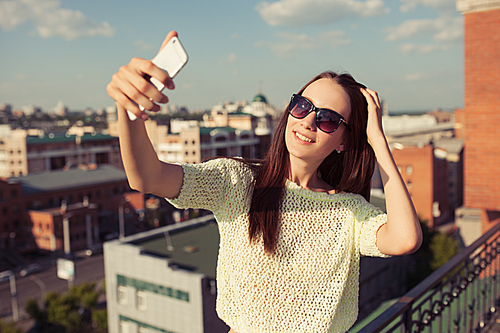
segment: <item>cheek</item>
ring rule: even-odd
[[[289,143],[289,139],[290,140],[293,138],[291,137],[292,133],[290,123],[288,120],[285,129],[284,137],[285,141],[285,146],[288,152]]]
[[[322,145],[321,149],[323,154],[321,154],[326,156],[330,155],[335,149],[337,149],[342,141],[342,135],[334,135],[336,134],[341,134],[335,132],[333,136],[322,132],[322,133],[317,134],[322,137],[321,138]]]

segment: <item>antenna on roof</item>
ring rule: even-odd
[[[166,246],[167,251],[173,252],[174,250],[174,248],[172,244],[170,236],[168,231],[165,231],[164,234],[167,246],[167,248]]]

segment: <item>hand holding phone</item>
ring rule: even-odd
[[[178,37],[172,37],[160,51],[152,60],[153,63],[168,74],[173,79],[188,61],[188,56]],[[148,75],[144,77],[149,80],[160,91],[164,90],[164,85],[154,77]],[[138,118],[133,113],[127,110],[130,121],[134,121]],[[140,104],[139,106],[142,111],[146,110]]]

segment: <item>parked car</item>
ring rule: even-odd
[[[9,281],[10,277],[13,273],[12,271],[8,270],[6,271],[0,272],[0,283]]]
[[[26,276],[33,273],[40,271],[42,268],[40,265],[35,263],[28,266],[22,270],[21,269],[20,275],[22,276]]]

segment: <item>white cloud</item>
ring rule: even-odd
[[[452,46],[449,44],[437,44],[439,43],[433,44],[419,45],[417,44],[408,43],[401,45],[399,48],[402,53],[407,54],[415,54],[413,53],[423,54],[430,53],[436,51],[442,51],[450,49]]]
[[[227,59],[227,61],[230,65],[231,64],[235,63],[237,59],[237,57],[234,53],[230,53]]]
[[[455,17],[444,16],[436,19],[409,20],[396,27],[391,27],[386,29],[387,35],[386,40],[391,41],[395,41],[421,35],[432,35],[435,41],[453,41],[461,38],[463,34],[463,22],[461,16]]]
[[[260,47],[268,47],[278,58],[290,58],[298,52],[302,50],[310,51],[322,49],[326,45],[334,47],[351,43],[351,40],[345,37],[345,32],[336,30],[338,31],[327,31],[315,36],[309,36],[306,34],[294,34],[286,32],[276,33],[274,36],[281,40],[277,42],[263,41],[255,43],[255,46]]]
[[[142,40],[138,40],[134,42],[134,46],[137,47],[139,52],[149,52],[157,50],[157,48],[151,44],[147,43]]]
[[[456,0],[401,0],[402,4],[400,8],[402,12],[407,12],[417,7],[417,5],[424,5],[422,6],[442,11],[450,12],[452,11],[456,11]]]
[[[43,38],[47,38],[57,36],[62,37],[67,40],[72,40],[83,37],[100,36],[110,37],[114,36],[115,31],[108,22],[96,22],[86,17],[82,12],[63,8],[59,8],[61,4],[59,0],[10,0],[10,1],[0,1],[0,27],[6,31],[12,30],[24,23],[29,22],[33,24],[37,34]]]
[[[459,44],[463,35],[463,18],[460,16],[453,17],[447,15],[434,19],[409,20],[396,27],[392,27],[386,28],[386,41],[397,41],[420,38],[427,41],[423,44],[417,44],[413,41],[400,45],[399,48],[402,53],[409,54],[417,53],[421,54],[447,50]]]
[[[351,16],[362,17],[366,17],[382,15],[388,13],[389,9],[385,7],[383,0],[367,0],[363,1],[359,0],[281,0],[271,3],[264,1],[258,4],[256,8],[259,12],[261,16],[269,25],[276,26],[288,26],[319,25],[339,20]]]
[[[22,81],[28,78],[29,77],[25,74],[19,73],[21,74],[17,74],[14,76],[15,80]]]
[[[427,73],[417,72],[419,73],[411,73],[407,74],[404,78],[406,81],[417,81],[428,78],[429,76],[429,74]]]

